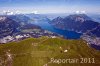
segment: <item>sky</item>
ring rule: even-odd
[[[69,13],[78,12],[76,13],[81,12],[79,11],[86,13],[84,12],[89,13],[100,13],[100,0],[0,0],[0,12],[9,11],[17,12],[30,13],[32,12],[37,13]]]

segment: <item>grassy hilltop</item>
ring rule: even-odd
[[[1,44],[0,47],[0,66],[99,66],[100,64],[100,51],[98,51],[88,46],[86,42],[80,39],[78,40],[67,40],[60,38],[52,38],[46,37],[43,37],[39,38],[29,38],[21,41],[8,43],[6,44]],[[60,64],[56,63],[50,63],[51,58],[59,59],[78,58],[76,59],[85,58],[94,58],[95,62],[96,63],[58,63]]]

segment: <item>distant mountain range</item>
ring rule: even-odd
[[[99,41],[100,41],[100,23],[96,22],[91,18],[89,17],[85,14],[75,14],[64,17],[58,17],[52,20],[51,20],[48,18],[46,16],[37,14],[38,15],[34,14],[21,14],[17,15],[12,15],[0,16],[0,43],[8,43],[6,42],[21,40],[29,37],[33,37],[37,38],[43,36],[47,36],[52,37],[57,36],[62,37],[56,33],[51,32],[41,28],[41,25],[45,24],[44,27],[47,23],[45,22],[50,22],[48,23],[52,25],[52,27],[63,30],[74,31],[78,33],[81,33],[82,34],[81,38],[84,40],[85,40],[90,44],[94,44],[100,46],[100,42],[96,42]],[[38,21],[38,26],[37,24]],[[96,38],[93,38],[94,37]]]
[[[18,28],[19,30],[20,24],[19,23],[5,16],[0,16],[0,38],[4,37],[8,35],[11,35],[19,31]]]
[[[45,22],[46,21],[47,22],[51,20],[47,17],[47,16],[39,14],[35,14],[31,13],[32,14],[26,14],[25,16],[31,19],[29,23],[34,24],[34,22]]]
[[[14,41],[19,40],[30,37],[34,37],[35,38],[43,36],[52,36],[50,37],[55,36],[60,36],[58,34],[54,33],[51,32],[43,29],[39,26],[35,25],[30,22],[31,20],[32,19],[22,14],[20,15],[9,15],[11,16],[8,15],[4,16],[0,16],[0,43],[6,43],[10,41]]]
[[[50,22],[49,23],[54,27],[58,29],[66,30],[73,31],[84,34],[82,36],[82,38],[88,42],[89,44],[93,44],[98,45],[100,46],[100,42],[96,42],[99,41],[100,41],[100,23],[98,22],[93,21],[92,18],[91,18],[84,14],[73,14],[75,15],[70,15],[66,17],[62,18],[63,17],[58,17],[54,19]],[[94,37],[96,38],[93,38]]]
[[[84,14],[74,14],[74,15],[70,15],[64,18],[61,17],[58,17],[54,19],[49,23],[52,24],[53,27],[58,28],[63,30],[70,30],[71,31],[81,32],[81,33],[84,33],[90,30],[91,31],[91,29],[93,34],[96,34],[98,36],[97,33],[94,33],[94,31],[98,30],[97,32],[100,32],[98,29],[100,24],[100,23],[93,21],[91,18]],[[96,28],[95,30],[94,28]],[[98,28],[97,27],[98,27]],[[93,29],[94,29],[94,30]]]
[[[21,24],[19,25],[22,25],[29,24],[30,20],[31,19],[23,14],[18,14],[20,15],[8,15],[7,17],[19,23]]]

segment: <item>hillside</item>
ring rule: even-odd
[[[74,15],[70,15],[64,18],[60,17],[58,17],[54,19],[49,23],[52,25],[54,25],[52,26],[60,29],[64,30],[68,30],[73,31],[84,33],[88,31],[88,30],[92,30],[92,29],[97,27],[99,24],[99,23],[94,21],[86,15],[84,14],[74,14],[76,15],[72,14]]]
[[[60,36],[58,34],[51,32],[47,30],[43,29],[39,26],[34,24],[28,23],[30,20],[27,16],[20,14],[22,15],[12,15],[8,16],[10,15],[0,16],[0,43],[5,43],[15,41],[22,40],[26,38],[31,37],[37,38],[43,36]]]
[[[96,22],[91,18],[84,14],[73,14],[68,16],[67,16],[63,18],[62,17],[58,17],[54,19],[50,22],[49,23],[54,27],[58,29],[65,30],[74,31],[78,33],[81,33],[81,38],[86,41],[89,43],[87,44],[93,45],[91,44],[98,46],[100,46],[100,23],[98,22]],[[97,49],[96,46],[95,48]],[[100,50],[100,47],[99,48]]]
[[[23,40],[19,42],[13,42],[5,44],[0,44],[0,66],[81,66],[79,65],[84,66],[99,66],[100,64],[100,51],[98,51],[94,49],[89,47],[86,43],[86,42],[80,39],[78,40],[68,40],[60,38],[56,38],[52,37],[54,38],[45,37],[41,37],[39,38],[30,38]],[[85,58],[93,58],[95,59],[94,62],[90,61],[93,63],[79,63],[81,62],[75,63],[59,63],[59,61],[54,63],[50,63],[50,59],[52,58],[59,59],[68,59],[73,58],[71,59],[76,58],[76,59]]]
[[[20,25],[18,25],[20,24],[15,21],[11,19],[10,19],[6,16],[0,16],[0,38],[4,37],[8,35],[11,35],[19,31],[18,30],[18,29]]]

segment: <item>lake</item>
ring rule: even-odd
[[[31,23],[39,26],[42,28],[42,29],[50,31],[64,36],[64,38],[71,39],[79,39],[82,34],[80,33],[78,33],[74,31],[63,30],[54,28],[54,27],[47,22],[45,21],[46,22],[42,21],[40,22],[35,22]]]

